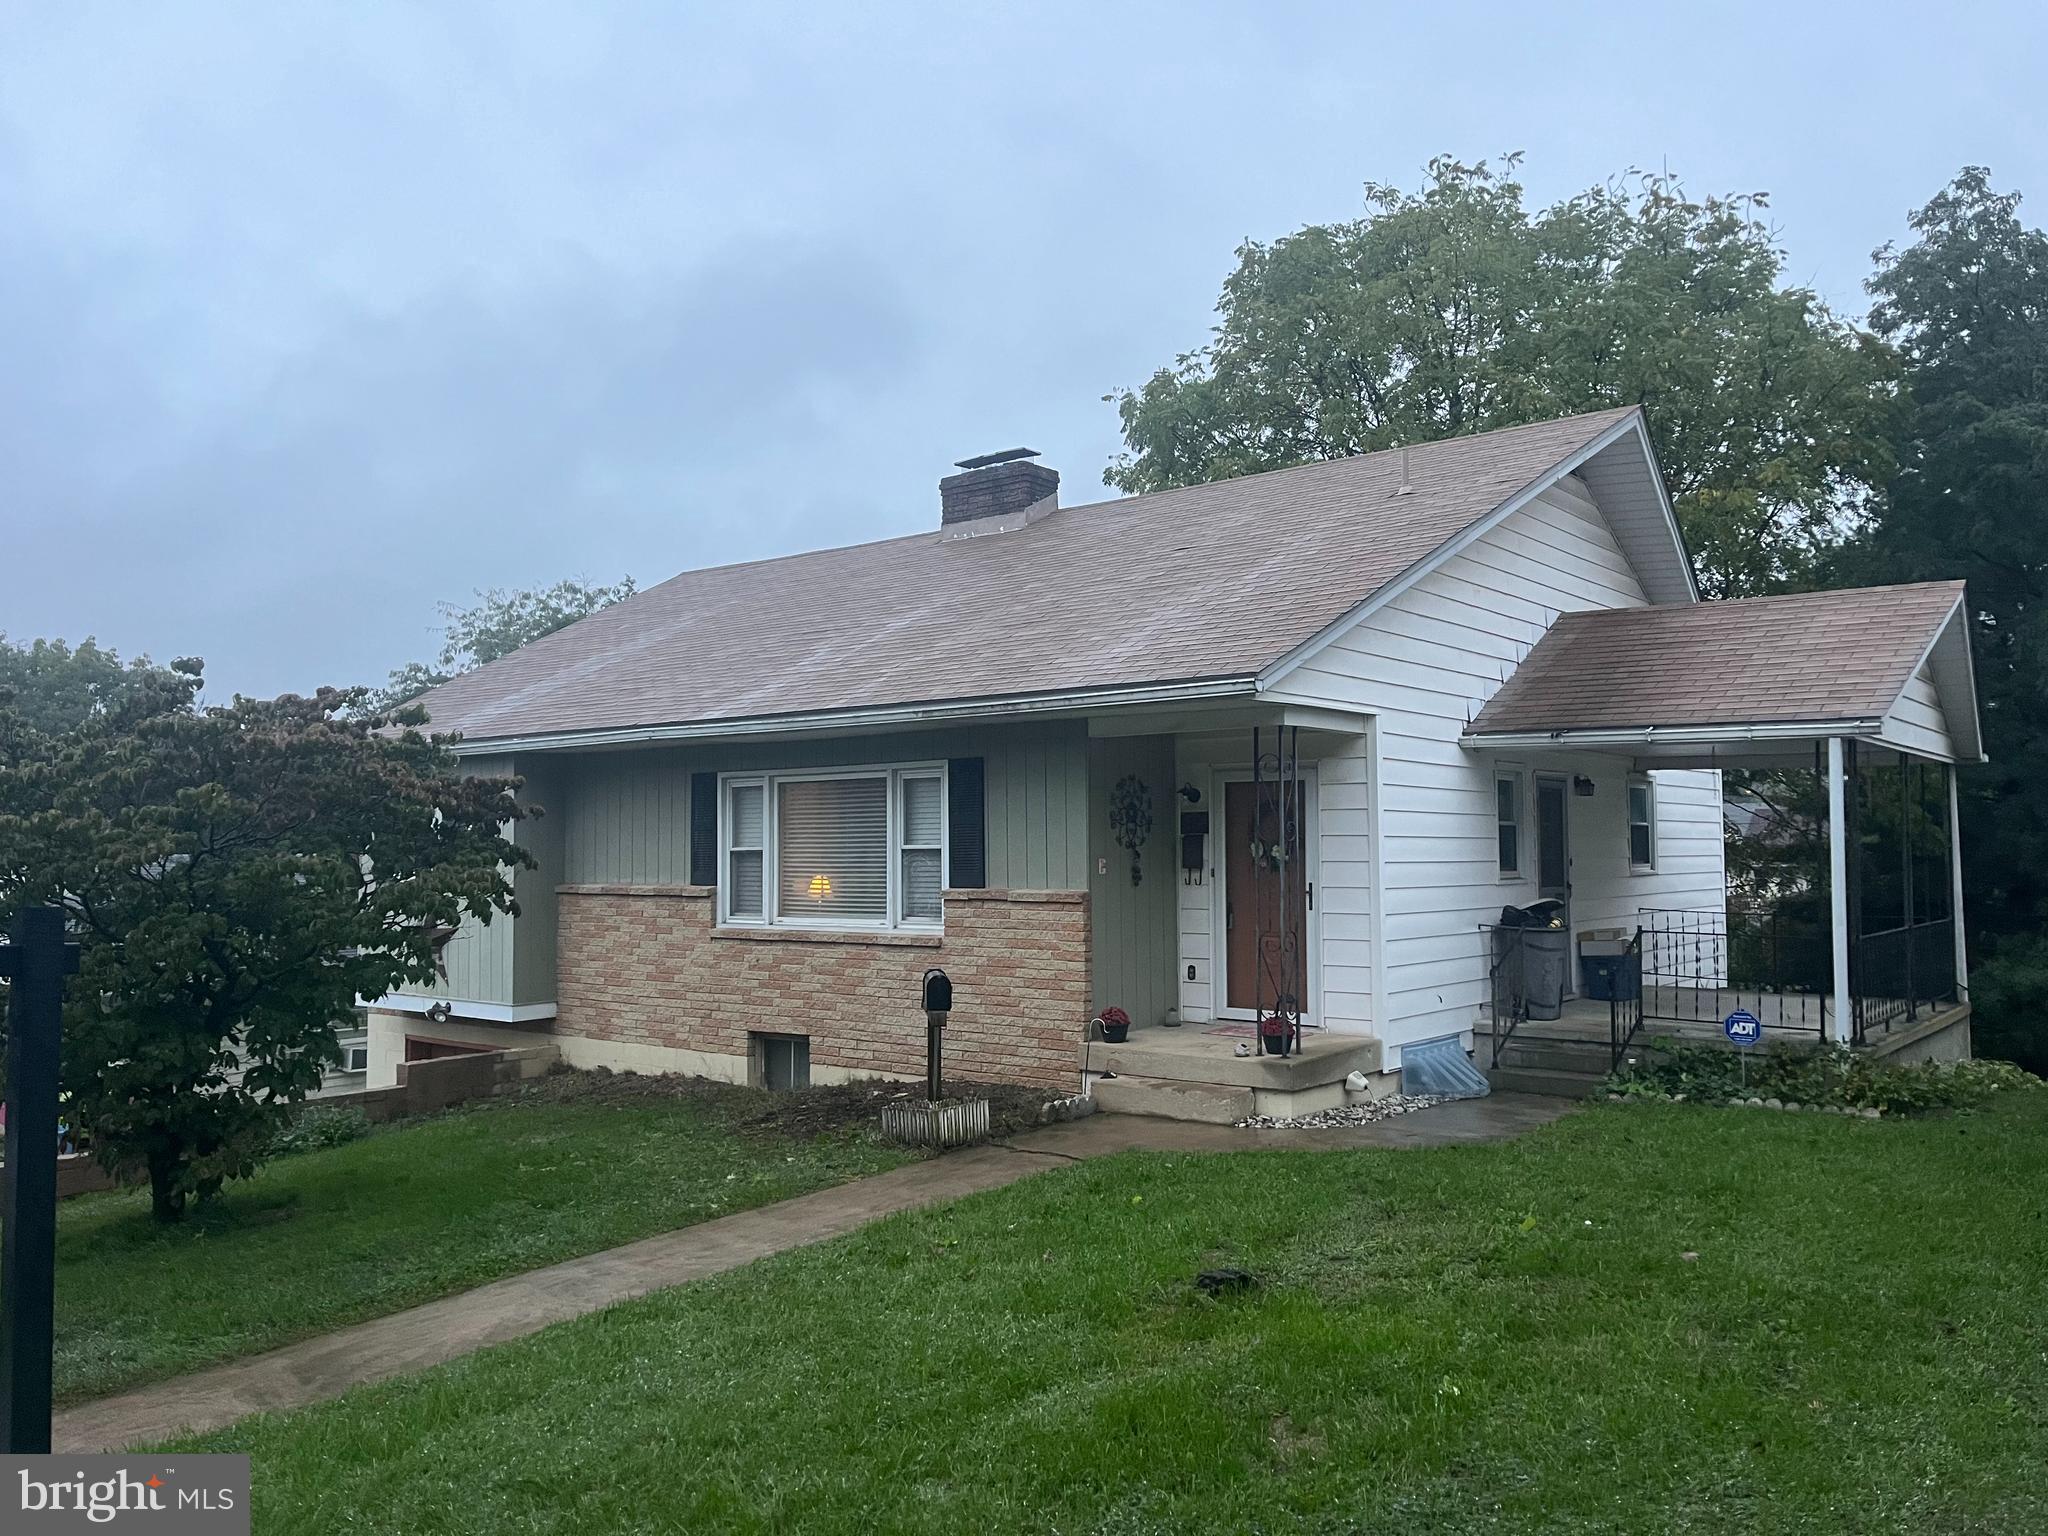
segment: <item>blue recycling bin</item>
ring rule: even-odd
[[[1581,955],[1581,965],[1584,993],[1589,999],[1598,1001],[1633,1000],[1640,992],[1640,956],[1628,953],[1608,955]]]

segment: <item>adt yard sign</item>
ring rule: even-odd
[[[1761,1043],[1762,1027],[1759,1017],[1746,1010],[1737,1009],[1726,1016],[1723,1022],[1724,1036],[1737,1047],[1751,1047]]]

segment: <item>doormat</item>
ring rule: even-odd
[[[1218,1037],[1251,1039],[1257,1036],[1257,1025],[1249,1021],[1232,1021],[1215,1024],[1202,1030],[1205,1035]],[[1317,1033],[1321,1026],[1304,1022],[1300,1027],[1304,1037]]]

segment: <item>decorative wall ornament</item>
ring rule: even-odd
[[[1146,784],[1137,775],[1126,775],[1117,782],[1111,791],[1109,819],[1114,842],[1131,854],[1131,881],[1134,886],[1142,883],[1141,853],[1152,832],[1153,820],[1152,797]]]

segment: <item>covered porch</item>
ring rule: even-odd
[[[1542,930],[1487,924],[1490,983],[1477,1038],[1483,1061],[1499,1068],[1517,1048],[1598,1048],[1612,1067],[1645,1035],[1727,1044],[1723,1021],[1741,1012],[1756,1019],[1764,1043],[1832,1044],[1880,1052],[1967,1054],[1968,994],[1955,764],[1980,755],[1960,588],[1941,585],[1564,617],[1465,732],[1467,749],[1522,764],[1556,788],[1539,795],[1533,810],[1539,890],[1562,904],[1568,976],[1564,1005],[1554,1011],[1527,986],[1527,951]],[[1707,769],[1724,781],[1732,857],[1719,890],[1667,893],[1654,836],[1662,787]],[[1587,861],[1565,801],[1602,770],[1626,781],[1626,867]],[[1603,957],[1593,986],[1581,962],[1589,948]],[[1606,919],[1597,927],[1574,920],[1591,907]]]

